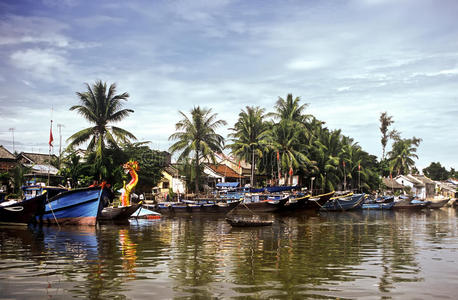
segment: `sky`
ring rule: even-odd
[[[167,139],[175,130],[175,123],[181,119],[179,111],[187,113],[195,106],[210,108],[229,124],[218,132],[226,137],[241,111],[247,106],[260,106],[271,112],[279,97],[285,98],[290,93],[308,105],[306,111],[324,122],[329,129],[342,129],[342,133],[353,138],[367,152],[380,157],[382,152],[379,117],[382,111],[393,117],[394,123],[391,128],[400,132],[403,138],[420,137],[422,141],[418,149],[417,169],[423,169],[433,162],[457,169],[458,133],[457,121],[458,111],[458,0],[417,0],[253,1],[237,0],[147,1],[101,0],[97,1],[73,0],[0,0],[0,144],[13,152],[13,136],[15,151],[47,153],[51,118],[53,122],[54,153],[58,153],[61,135],[63,148],[72,134],[91,125],[69,107],[79,103],[75,92],[85,92],[85,83],[91,84],[98,80],[117,84],[118,93],[127,92],[131,95],[124,107],[136,111],[116,126],[130,131],[141,141],[150,141],[152,149],[167,150],[172,143]]]

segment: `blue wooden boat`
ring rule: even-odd
[[[388,210],[392,209],[395,203],[396,202],[389,202],[387,203],[363,203],[361,207],[362,209],[379,210]]]
[[[89,188],[76,189],[61,193],[50,199],[45,205],[44,212],[36,218],[37,220],[42,223],[66,225],[67,224],[80,225],[95,225],[102,209],[102,203],[101,199],[108,193],[103,188],[99,187],[87,187]]]
[[[354,195],[346,197],[335,198],[330,200],[322,206],[321,210],[328,211],[346,211],[350,210],[359,209],[363,203],[364,199],[364,194],[354,194]]]

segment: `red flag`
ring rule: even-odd
[[[49,142],[49,146],[52,147],[53,147],[52,143],[53,141],[52,126],[52,119],[51,121],[50,133]]]
[[[277,150],[277,160],[280,160],[279,152]]]
[[[293,171],[292,167],[290,167],[289,174],[291,177],[293,175]]]
[[[241,166],[241,161],[239,160],[238,167],[240,170]]]

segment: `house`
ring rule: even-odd
[[[397,182],[395,179],[387,177],[383,177],[382,180],[383,184],[387,187],[386,188],[385,192],[391,191],[392,193],[401,192],[403,191],[404,187],[404,186]]]
[[[15,167],[17,163],[16,157],[4,147],[5,146],[0,145],[0,173],[7,172]]]
[[[456,198],[457,192],[458,194],[457,186],[454,185],[448,181],[435,181],[437,194],[442,195],[446,197]]]
[[[50,163],[53,161],[57,161],[58,159],[56,155],[43,154],[37,153],[31,153],[21,152],[17,157],[17,161],[24,166],[30,168],[29,172],[24,176],[30,180],[46,182],[50,180],[50,184],[57,184],[61,182],[62,176],[57,175],[59,170]]]
[[[203,172],[207,175],[207,183],[210,188],[215,188],[217,183],[234,182],[240,182],[244,177],[231,168],[224,164],[205,164]]]
[[[396,176],[395,181],[405,187],[409,187],[411,190],[412,194],[416,196],[421,199],[426,199],[426,187],[424,183],[420,180],[411,175],[400,175]]]
[[[162,178],[158,184],[153,190],[155,190],[155,195],[162,200],[166,199],[166,198],[170,191],[170,189],[176,194],[186,194],[186,183],[184,179],[179,175],[179,170],[171,165],[165,167],[162,173]]]
[[[436,193],[436,183],[432,180],[424,175],[411,175],[411,176],[420,181],[425,185],[425,198],[433,198]]]
[[[250,182],[251,170],[251,164],[250,164],[244,160],[237,160],[233,157],[229,155],[227,155],[223,153],[216,153],[215,156],[217,164],[221,165],[225,165],[234,171],[238,174],[239,174],[239,179],[237,180],[241,181],[241,185],[243,185]]]

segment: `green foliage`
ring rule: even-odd
[[[255,178],[255,167],[257,159],[263,157],[263,148],[265,147],[268,130],[268,125],[264,120],[265,116],[264,112],[265,110],[259,107],[253,107],[247,106],[246,111],[242,110],[239,115],[239,119],[231,129],[233,132],[228,136],[232,137],[232,144],[228,145],[234,155],[240,160],[242,159],[251,163],[251,186],[254,186]]]
[[[190,157],[194,157],[194,167],[196,171],[195,184],[194,190],[198,193],[200,185],[200,164],[202,159],[215,162],[214,152],[222,152],[224,145],[224,138],[214,131],[219,127],[227,123],[223,120],[216,120],[217,114],[213,114],[211,109],[201,108],[197,106],[190,111],[191,117],[186,116],[183,112],[179,112],[183,118],[175,126],[177,131],[169,137],[169,140],[177,140],[169,149],[173,153],[180,152],[178,160],[182,162]]]
[[[162,175],[161,174],[162,170],[166,167],[167,160],[163,152],[151,149],[147,146],[147,142],[141,142],[139,143],[128,143],[123,146],[123,150],[126,160],[134,160],[138,162],[140,168],[137,173],[139,177],[138,183],[136,187],[136,191],[141,192],[151,192],[151,187],[156,186],[161,179]]]
[[[68,145],[70,149],[89,141],[87,150],[95,154],[95,159],[93,163],[95,168],[97,178],[100,180],[108,175],[107,162],[108,164],[110,159],[106,157],[106,147],[119,148],[118,142],[128,143],[131,139],[136,140],[135,136],[129,132],[121,128],[113,126],[109,126],[109,124],[119,122],[134,111],[130,109],[122,109],[123,105],[122,101],[127,101],[129,93],[116,94],[116,84],[112,84],[107,89],[107,84],[99,80],[92,85],[86,84],[87,92],[76,92],[81,104],[72,106],[69,110],[75,110],[94,126],[82,130],[74,134],[67,140],[72,142]]]
[[[414,158],[418,159],[417,153],[417,148],[421,141],[421,139],[414,137],[410,139],[403,139],[399,136],[394,138],[394,142],[392,146],[392,150],[388,153],[388,157],[390,169],[392,173],[397,175],[404,174],[408,174],[413,169],[415,165]]]
[[[454,176],[451,176],[451,172],[447,171],[448,170],[439,163],[441,162],[432,162],[430,165],[422,170],[424,175],[425,175],[433,180],[445,180]]]

